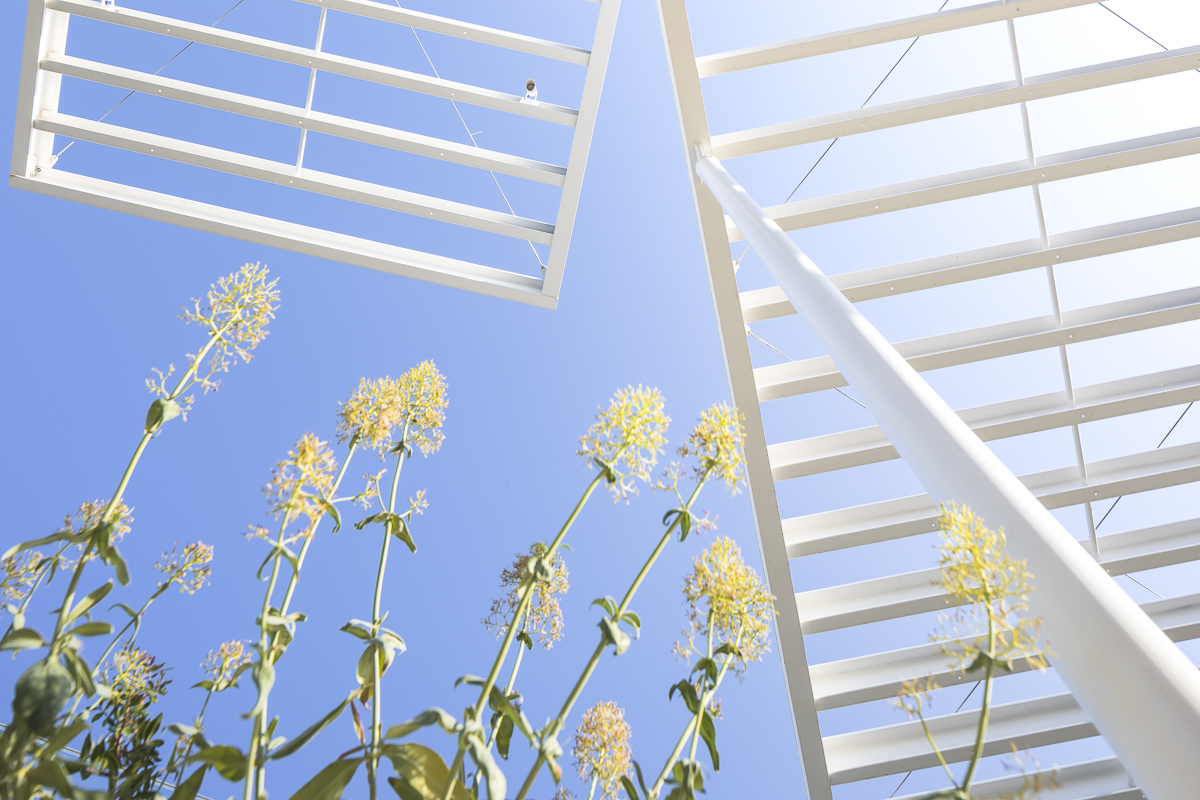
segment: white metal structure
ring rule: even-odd
[[[1073,693],[1036,697],[994,708],[986,752],[991,754],[1102,735],[1120,758],[1088,761],[1062,768],[1055,800],[1098,798],[1184,800],[1198,796],[1200,766],[1190,754],[1200,742],[1200,673],[1171,642],[1200,636],[1200,594],[1138,606],[1106,575],[1200,559],[1200,520],[1190,520],[1098,538],[1089,503],[1200,480],[1200,446],[1189,444],[1088,463],[1080,441],[1079,424],[1200,400],[1200,366],[1089,386],[1072,386],[1066,346],[1200,318],[1200,287],[1063,312],[1054,293],[1056,265],[1200,236],[1200,211],[1194,209],[1048,236],[1039,191],[1042,183],[1195,154],[1196,128],[1048,156],[1035,155],[1026,101],[1196,69],[1200,46],[1031,77],[1022,76],[1013,18],[1090,4],[1088,0],[995,2],[775,44],[696,58],[684,0],[657,0],[695,202],[732,393],[748,420],[747,459],[759,538],[773,594],[797,599],[777,607],[777,630],[810,799],[832,799],[836,787],[937,765],[919,722],[910,722],[823,736],[820,713],[894,696],[901,682],[931,674],[951,678],[939,645],[926,643],[824,663],[809,663],[804,637],[946,608],[934,568],[806,591],[793,585],[793,561],[925,534],[935,525],[937,501],[966,502],[991,523],[1005,526],[1012,551],[1028,561],[1038,586],[1032,600],[1055,649],[1054,668]],[[702,78],[989,23],[1007,25],[1015,78],[1003,83],[721,135],[710,135]],[[726,171],[722,160],[1002,106],[1019,105],[1024,126],[1025,160],[762,209]],[[828,280],[784,232],[1000,191],[1033,186],[1041,238],[849,273]],[[890,345],[850,303],[1025,271],[1046,271],[1056,313]],[[1045,349],[1061,353],[1064,391],[954,412],[917,373]],[[781,520],[775,482],[894,459],[902,457],[927,491],[923,494]],[[766,440],[762,406],[771,401],[850,385],[879,426],[772,444]],[[1017,478],[982,442],[1060,428],[1073,431],[1077,463],[1072,467]],[[830,356],[754,368],[747,342],[747,324],[799,312]],[[931,719],[930,727],[951,762],[968,759],[978,714],[966,711]],[[746,239],[779,286],[739,292],[731,243]],[[1047,510],[1083,504],[1090,538],[1078,543]],[[1020,788],[1020,777],[978,783],[973,790],[986,797]]]
[[[316,45],[303,47],[149,13],[98,0],[29,0],[10,186],[295,251],[551,308],[557,303],[620,1],[601,0],[591,50],[365,0],[297,0],[314,8]],[[549,255],[535,275],[435,254],[66,171],[55,156],[55,137],[92,143],[549,246]],[[577,108],[552,104],[543,90],[541,99],[460,83],[323,51],[327,19],[339,15],[369,19],[397,35],[402,26],[573,65],[586,72]],[[566,164],[553,164],[313,109],[314,88],[320,73],[357,79],[573,129]],[[307,102],[301,107],[77,57],[68,53],[68,24],[75,17],[303,68],[308,74]],[[305,142],[310,132],[543,184],[560,189],[556,219],[542,221],[305,167]],[[60,113],[60,94],[64,77],[177,101],[292,128],[301,142],[293,164]]]

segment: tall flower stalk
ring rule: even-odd
[[[515,799],[524,800],[543,766],[548,764],[556,784],[563,773],[556,761],[563,751],[556,738],[564,728],[566,719],[597,666],[604,651],[611,645],[616,655],[622,655],[631,644],[631,637],[620,627],[627,624],[636,636],[640,631],[640,617],[629,609],[635,595],[676,530],[683,542],[692,531],[716,526],[706,518],[698,518],[691,510],[701,491],[710,479],[721,479],[735,493],[744,478],[744,428],[740,412],[722,402],[703,412],[698,423],[678,451],[681,458],[693,460],[691,467],[676,461],[666,471],[667,482],[659,481],[659,488],[672,492],[680,505],[663,516],[666,530],[618,604],[611,596],[593,601],[593,605],[600,605],[608,615],[600,621],[600,640],[559,712],[538,734],[538,756]],[[680,482],[688,478],[694,479],[694,485],[686,499],[680,489]]]

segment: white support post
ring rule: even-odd
[[[316,81],[318,70],[314,67],[310,72],[305,105],[305,113],[306,119],[312,109]],[[314,50],[319,53],[322,47],[327,17],[328,8],[322,7],[320,11],[317,36]],[[300,174],[303,164],[308,128],[301,128],[296,167],[296,174]]]
[[[1151,800],[1194,800],[1200,781],[1200,760],[1194,757],[1200,737],[1200,672],[947,405],[713,157],[697,153],[696,173],[748,240],[934,501],[966,503],[992,526],[1004,526],[1013,555],[1027,560],[1037,590],[1030,596],[1033,613],[1044,618],[1044,628],[1055,656],[1054,666],[1080,704]]]
[[[57,111],[62,75],[39,70],[39,63],[47,54],[64,52],[68,28],[69,14],[45,9],[43,0],[29,0],[27,8],[26,29],[22,59],[22,73],[16,113],[13,154],[9,177],[35,177],[53,166],[53,133],[31,129],[32,122],[42,111]]]

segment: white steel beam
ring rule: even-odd
[[[1153,800],[1190,800],[1200,782],[1200,761],[1193,758],[1194,743],[1200,740],[1200,675],[1188,659],[1111,579],[1044,507],[779,228],[712,156],[698,154],[695,172],[741,230],[806,320],[920,481],[937,501],[965,503],[990,524],[1005,527],[1009,549],[1015,557],[1026,559],[1037,580],[1030,602],[1031,613],[1044,619],[1045,634],[1054,642],[1056,669],[1082,708],[1076,725],[1095,725]],[[831,780],[839,782],[877,774],[857,763],[884,759],[860,757],[861,747],[840,751],[826,741],[826,754]],[[993,710],[992,734],[1007,747],[1006,709]],[[1073,80],[1060,74],[1040,81],[1042,87]],[[938,737],[950,754],[956,752],[945,736]],[[1020,746],[1030,746],[1037,736],[1026,736]],[[1022,732],[1029,730],[1030,715],[1024,715]],[[1174,51],[1162,64],[1179,57],[1183,51]],[[1193,468],[1200,479],[1200,457]],[[930,753],[922,735],[922,754]],[[892,764],[905,758],[885,757]]]
[[[556,298],[560,291],[583,182],[592,137],[598,115],[599,103],[610,54],[621,0],[603,0],[598,18],[589,71],[585,80],[580,105],[581,109],[576,125],[567,165],[567,176],[564,185],[555,226],[556,236],[547,260],[543,292]]]
[[[1200,480],[1200,444],[1192,443],[1086,463],[1088,481],[1081,480],[1075,466],[1023,476],[1020,480],[1046,509],[1056,509]],[[784,519],[782,523],[790,558],[903,538],[936,530],[937,508],[927,494],[907,497]]]
[[[1135,413],[1200,400],[1200,365],[1099,384],[1074,388],[1073,397],[1065,391],[1023,398],[963,410],[956,412],[984,442]],[[880,428],[876,426],[768,445],[773,478],[779,481],[895,459],[898,455]]]
[[[1192,155],[1200,152],[1200,128],[1193,128],[1040,157],[1033,168],[1024,160],[945,175],[796,202],[767,208],[768,215],[785,231],[795,230],[1031,186]],[[741,241],[745,238],[728,219],[730,241]]]
[[[1200,211],[1199,207],[1049,236],[1048,250],[1038,238],[909,262],[873,268],[833,276],[829,279],[852,303],[1037,268],[1200,237]],[[748,323],[794,314],[795,309],[779,286],[741,292],[742,311]]]
[[[1200,46],[1193,46],[1027,78],[1022,82],[1015,80],[798,121],[773,125],[711,137],[712,155],[719,159],[726,159],[930,120],[1023,102],[1041,99],[1196,69],[1200,63]]]
[[[590,51],[581,48],[442,17],[366,0],[299,0],[307,4],[391,23],[417,28],[440,34],[585,66],[589,63]]]
[[[1200,286],[1165,293],[1063,312],[1060,327],[1055,314],[898,343],[893,348],[917,371],[926,371],[1071,344],[1193,320],[1200,319]],[[765,401],[845,386],[848,381],[829,356],[756,368],[755,378],[760,400]]]
[[[50,170],[35,178],[10,176],[10,185],[42,194],[288,250],[548,308],[554,308],[555,300],[541,294],[541,279],[472,263],[384,244],[351,236],[237,211],[58,170]]]
[[[733,404],[743,413],[746,432],[745,451],[749,492],[768,590],[777,597],[791,597],[794,591],[770,467],[761,413],[754,386],[752,365],[738,299],[736,278],[721,207],[700,184],[693,170],[692,146],[709,146],[709,131],[684,0],[656,0],[682,140],[687,174],[700,230],[701,241]],[[794,603],[775,603],[774,620],[781,662],[809,800],[832,800],[803,637]]]
[[[697,58],[698,71],[701,78],[742,70],[953,30],[1095,3],[1098,0],[1024,0],[1018,3],[998,0],[991,2],[874,24],[772,44],[752,47]]]
[[[428,76],[323,52],[119,7],[106,7],[90,0],[46,0],[46,7],[79,16],[296,65],[461,102],[556,124],[575,126],[579,111],[545,102],[522,103],[523,97]]]
[[[495,211],[305,168],[297,170],[294,164],[274,161],[52,112],[46,112],[34,121],[34,128],[81,140],[293,188],[507,236],[548,244],[553,241],[554,228],[550,224]]]
[[[953,669],[945,651],[949,643],[935,641],[913,647],[811,665],[811,672],[818,709],[822,711],[867,702],[895,698],[905,682],[931,676],[942,686],[974,682],[973,678]],[[1200,593],[1186,596],[1144,603],[1141,607],[1172,641],[1179,642],[1200,638]],[[1026,658],[1012,660],[1012,675],[1026,672],[1032,669]]]
[[[560,187],[565,181],[567,168],[533,160],[311,110],[296,106],[275,102],[61,54],[45,56],[41,61],[43,73],[68,76],[253,118],[481,169],[489,170]]]

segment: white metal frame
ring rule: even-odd
[[[794,592],[789,559],[926,533],[936,526],[936,501],[957,500],[1006,527],[1011,548],[1039,578],[1033,601],[1054,643],[1056,669],[1075,694],[1037,698],[994,708],[986,753],[1057,743],[1102,733],[1121,758],[1067,766],[1054,799],[1183,800],[1196,796],[1200,765],[1185,753],[1200,739],[1200,674],[1171,642],[1200,637],[1200,595],[1137,606],[1107,575],[1200,559],[1200,521],[1193,520],[1096,538],[1089,502],[1200,480],[1200,445],[1184,445],[1085,463],[1078,424],[1192,401],[1200,397],[1200,366],[1091,386],[1073,386],[1065,351],[1068,344],[1200,318],[1200,287],[1062,313],[1058,306],[1053,269],[1058,264],[1200,236],[1200,208],[1048,236],[1041,209],[1039,184],[1198,153],[1194,129],[1035,158],[1025,102],[1196,68],[1198,46],[1033,77],[1022,75],[1012,18],[1089,4],[1090,0],[995,2],[775,44],[696,58],[684,0],[657,0],[694,199],[733,398],[748,417],[747,461],[755,516],[769,582],[778,598]],[[912,722],[822,738],[818,712],[893,696],[901,683],[933,672],[952,681],[939,645],[925,645],[810,666],[805,656],[804,635],[946,608],[947,598],[930,584],[937,570],[926,570],[800,593],[777,609],[777,631],[810,799],[830,800],[833,786],[936,765],[920,727]],[[1015,76],[1013,81],[711,137],[700,86],[704,77],[992,22],[1007,23]],[[1021,107],[1027,156],[1023,161],[763,209],[727,173],[719,160],[1001,106]],[[1036,239],[825,278],[784,232],[1019,187],[1032,187],[1041,235]],[[1045,269],[1054,306],[1052,315],[892,345],[876,332],[850,303],[1031,269]],[[954,412],[921,380],[918,371],[1056,347],[1063,364],[1065,391]],[[781,520],[774,482],[901,457],[930,494]],[[766,443],[760,402],[848,385],[854,388],[880,426],[790,442]],[[746,324],[800,312],[831,356],[754,369],[746,340]],[[1072,429],[1077,465],[1016,479],[982,442],[1052,428]],[[746,239],[780,286],[738,293],[729,243]],[[967,712],[929,720],[951,760],[964,759],[975,716]],[[1091,539],[1078,544],[1046,510],[1083,505]],[[973,790],[985,797],[1019,788],[1019,778],[980,783]]]
[[[297,0],[322,9],[316,47],[305,48],[88,0],[29,0],[10,180],[12,186],[38,193],[549,308],[557,304],[619,7],[620,0],[592,0],[601,6],[591,50],[363,0]],[[540,276],[450,258],[79,175],[56,168],[53,147],[55,136],[72,138],[538,243],[551,248]],[[578,110],[542,101],[525,103],[523,97],[321,52],[326,15],[330,9],[578,65],[587,69]],[[560,166],[312,110],[313,88],[317,72],[333,73],[574,128],[567,165]],[[77,16],[311,68],[307,103],[298,107],[78,58],[65,53],[69,17]],[[562,188],[555,221],[535,220],[304,168],[304,144],[309,130]],[[58,100],[63,75],[294,127],[302,133],[296,164],[273,161],[59,113]]]

